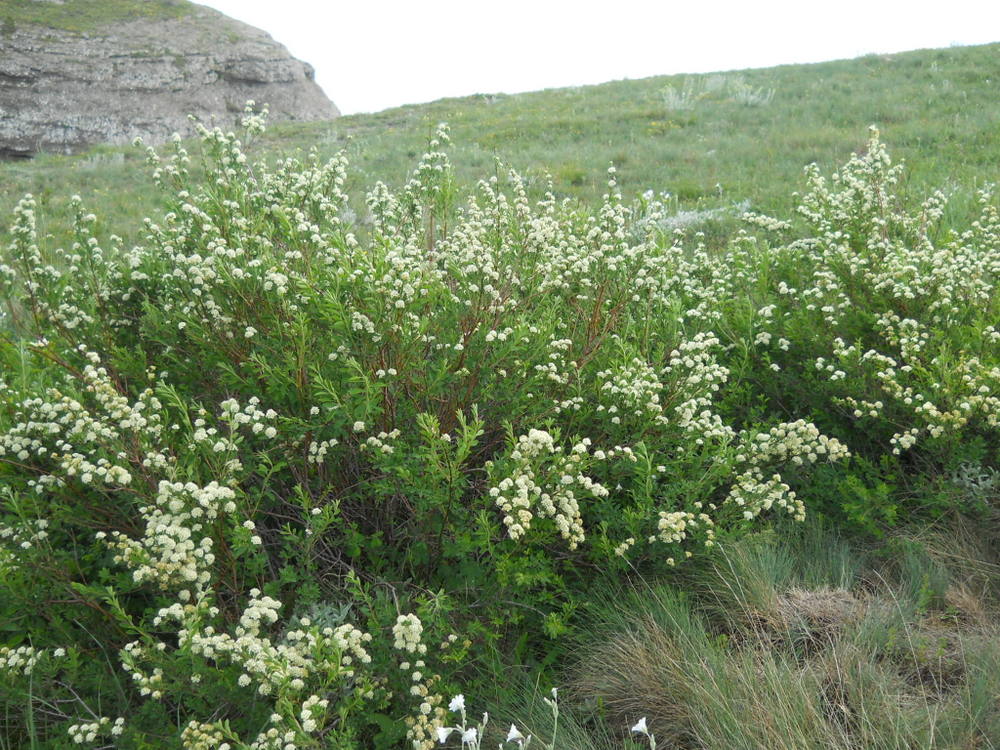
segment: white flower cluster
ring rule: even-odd
[[[535,365],[533,369],[548,381],[560,385],[567,385],[575,375],[575,363],[567,360],[567,353],[572,347],[573,343],[571,339],[558,338],[550,341],[547,361]]]
[[[13,222],[9,230],[13,240],[9,247],[9,264],[0,262],[0,289],[8,290],[12,288],[16,279],[25,291],[29,305],[36,316],[75,328],[83,321],[80,310],[62,298],[63,285],[59,283],[64,273],[43,258],[37,240],[37,229],[35,211],[37,205],[32,195],[28,194],[20,200],[14,210]]]
[[[184,750],[231,750],[232,746],[227,740],[227,731],[221,723],[206,723],[192,720],[184,728],[181,733],[181,742]]]
[[[61,648],[52,650],[38,649],[29,645],[14,647],[0,647],[0,671],[11,673],[19,673],[25,676],[30,676],[37,665],[42,662],[52,659],[65,658],[65,650]]]
[[[29,484],[39,492],[49,485],[62,483],[72,477],[84,484],[107,489],[116,489],[131,484],[133,474],[117,461],[129,460],[122,452],[108,454],[106,446],[119,442],[124,432],[141,434],[147,444],[157,439],[162,431],[159,414],[160,403],[149,389],[141,393],[137,403],[131,404],[120,394],[104,368],[94,366],[100,360],[94,353],[86,353],[91,362],[84,367],[80,376],[87,393],[94,401],[93,409],[56,389],[48,389],[45,398],[29,398],[21,402],[13,426],[0,436],[0,457],[9,456],[23,463],[33,459],[43,466],[54,466],[60,475],[45,473]]]
[[[330,449],[338,445],[339,441],[335,439],[318,441],[310,441],[308,448],[307,461],[311,464],[320,465],[324,464],[327,455]]]
[[[415,750],[430,750],[433,746],[436,733],[443,724],[446,714],[443,704],[443,696],[434,689],[440,679],[439,675],[425,673],[426,664],[423,658],[418,658],[412,664],[406,659],[399,664],[401,671],[409,672],[410,686],[409,695],[419,702],[415,712],[404,719],[407,729],[407,738]],[[413,613],[399,616],[392,629],[394,638],[394,648],[406,654],[425,655],[428,647],[422,642],[423,626],[418,617]],[[442,648],[447,648],[455,638],[442,643]]]
[[[236,512],[236,494],[233,489],[214,482],[202,487],[191,482],[185,483],[162,480],[159,484],[155,504],[139,509],[147,523],[142,540],[134,540],[121,532],[112,531],[109,543],[117,552],[114,560],[131,568],[135,582],[153,582],[163,590],[189,589],[195,592],[203,590],[210,580],[215,559],[211,526],[222,515]],[[105,538],[104,532],[99,532],[99,538]]]
[[[754,467],[738,476],[723,504],[732,504],[741,509],[744,519],[752,520],[762,513],[775,507],[783,509],[797,521],[805,520],[805,506],[788,484],[783,481],[780,475],[776,473],[767,478],[759,468]]]
[[[205,194],[192,195],[185,189],[178,190],[179,212],[167,214],[162,226],[147,224],[159,258],[166,259],[173,270],[163,279],[164,309],[184,318],[177,327],[189,330],[188,322],[197,325],[201,333],[251,340],[259,329],[253,320],[241,320],[225,311],[230,301],[227,297],[235,286],[241,299],[284,300],[290,310],[296,310],[302,299],[299,290],[303,266],[312,258],[330,266],[338,262],[340,254],[331,247],[331,237],[313,220],[316,215],[324,216],[325,229],[335,229],[345,243],[354,244],[353,236],[341,233],[340,211],[347,203],[342,188],[346,176],[343,158],[337,157],[320,166],[308,166],[292,158],[279,161],[276,167],[255,174],[249,203],[261,214],[277,220],[290,235],[289,247],[278,253],[269,238],[255,232],[239,201],[222,199],[228,214],[227,227],[220,227],[211,213],[211,203],[219,199]],[[219,163],[213,173],[216,185],[223,194],[245,189],[247,161],[236,135],[216,129],[198,128],[206,147],[216,152]],[[186,173],[187,156],[178,144],[173,159],[162,165],[153,151],[149,160],[157,166],[153,177],[162,183],[165,177],[180,177]],[[137,265],[154,262],[154,253],[149,250],[136,254]],[[252,132],[262,127],[261,114],[246,118]],[[198,237],[199,252],[188,252],[191,237]],[[267,251],[268,263],[263,262],[261,250]]]
[[[100,737],[108,735],[115,737],[123,734],[125,719],[119,716],[112,724],[110,717],[101,717],[91,722],[84,722],[71,725],[67,730],[70,737],[75,744],[93,743]]]
[[[779,232],[785,231],[791,228],[791,222],[781,220],[765,215],[748,211],[741,216],[742,220],[752,225],[768,231]]]
[[[699,446],[715,441],[727,442],[735,436],[732,428],[722,422],[721,417],[712,410],[714,395],[727,380],[729,375],[728,369],[718,363],[713,352],[719,345],[719,339],[712,333],[698,333],[690,339],[684,341],[670,353],[669,364],[664,373],[664,379],[669,378],[677,383],[677,393],[671,398],[681,401],[673,408],[680,426],[696,436],[694,442]]]
[[[800,419],[789,423],[782,423],[773,427],[767,432],[759,432],[750,440],[745,452],[736,456],[739,461],[746,461],[755,466],[761,466],[775,461],[797,465],[813,464],[822,459],[831,462],[842,460],[850,455],[846,446],[836,439],[823,435],[815,425]]]
[[[590,439],[586,439],[576,444],[567,455],[556,445],[553,436],[544,430],[532,429],[527,434],[519,436],[516,444],[509,457],[514,463],[513,471],[488,492],[504,515],[503,522],[511,539],[517,540],[526,534],[536,516],[553,520],[560,535],[573,550],[586,539],[577,493],[605,497],[610,493],[602,485],[582,473],[581,465],[589,454]]]
[[[354,693],[360,698],[372,698],[374,683],[362,669],[372,662],[364,644],[371,643],[371,636],[346,623],[333,627],[320,627],[305,617],[294,620],[278,640],[269,637],[266,632],[278,623],[280,602],[252,588],[251,598],[232,634],[218,630],[211,622],[219,616],[219,609],[209,604],[209,594],[183,606],[178,603],[160,610],[155,621],[159,628],[172,618],[180,624],[177,634],[179,648],[218,667],[229,663],[241,669],[237,684],[242,688],[254,688],[259,696],[273,696],[276,711],[271,718],[271,726],[261,731],[251,743],[241,743],[224,724],[190,721],[182,733],[183,746],[193,750],[244,747],[273,750],[310,746],[329,726],[330,701],[321,694],[306,692],[309,687]],[[159,700],[167,689],[162,668],[144,669],[141,664],[155,659],[168,645],[164,642],[144,645],[136,641],[126,645],[121,654],[122,665],[143,694]],[[201,672],[195,672],[191,678],[194,683],[201,682]]]
[[[139,690],[140,695],[149,696],[156,701],[163,697],[163,691],[164,673],[162,667],[154,667],[148,672],[142,668],[140,662],[151,659],[157,651],[166,651],[166,643],[161,641],[154,646],[143,646],[140,641],[131,641],[125,645],[119,653],[119,660],[124,670],[128,673]]]
[[[292,728],[272,726],[258,734],[254,741],[248,745],[249,750],[296,750],[300,747],[299,740],[299,733]],[[273,718],[280,721],[281,717],[276,714]]]
[[[989,192],[979,193],[980,216],[967,231],[936,240],[934,228],[944,214],[946,199],[940,191],[932,194],[916,212],[906,212],[890,199],[903,167],[892,164],[874,128],[865,154],[856,156],[827,182],[814,166],[808,170],[809,191],[802,197],[799,209],[815,230],[815,236],[774,250],[776,257],[784,256],[798,278],[775,279],[784,314],[778,320],[795,319],[797,331],[806,322],[831,330],[833,358],[822,356],[815,360],[815,368],[841,387],[833,401],[846,406],[856,419],[878,419],[897,428],[888,445],[896,455],[913,448],[920,440],[954,434],[979,417],[989,428],[1000,424],[996,380],[991,374],[993,358],[977,350],[988,343],[995,328],[981,328],[982,344],[967,330],[970,312],[995,316],[1000,270],[1000,215]],[[873,332],[861,342],[852,326],[867,316]],[[848,345],[838,334],[842,331],[858,343]]]
[[[911,318],[902,318],[894,312],[883,312],[874,323],[888,344],[899,349],[900,357],[903,362],[919,362],[921,358],[921,353],[927,346],[930,340],[931,332],[921,322]]]
[[[312,624],[308,618],[300,618],[297,627],[287,631],[278,642],[263,633],[265,628],[277,622],[281,603],[262,594],[258,589],[251,589],[251,598],[233,634],[218,632],[211,626],[200,628],[192,624],[181,629],[178,634],[181,642],[190,646],[192,652],[219,664],[227,662],[238,666],[243,670],[238,683],[245,688],[255,683],[259,695],[271,695],[285,692],[302,693],[312,675],[319,673],[326,679],[336,678],[350,683],[355,678],[357,665],[370,665],[371,658],[364,646],[372,637],[349,624],[321,628]]]
[[[657,525],[658,533],[649,539],[650,543],[657,541],[668,543],[682,543],[689,535],[704,528],[705,546],[710,547],[714,543],[715,537],[714,522],[708,514],[702,512],[697,514],[685,511],[660,511]]]
[[[636,539],[633,537],[629,537],[615,547],[614,554],[619,557],[625,557],[630,549],[636,544]]]
[[[26,550],[30,549],[47,538],[48,534],[49,521],[45,519],[26,520],[16,527],[0,523],[0,546],[9,545],[21,550]]]
[[[908,347],[900,356],[908,357],[908,363],[902,364],[894,357],[870,348],[862,353],[857,345],[848,346],[838,337],[834,342],[834,353],[846,375],[872,389],[876,389],[883,399],[873,401],[844,395],[839,401],[850,408],[855,419],[884,417],[886,407],[907,415],[912,422],[896,432],[890,440],[893,453],[898,454],[913,447],[922,434],[935,438],[961,430],[976,416],[980,416],[988,427],[1000,427],[1000,368],[986,366],[978,356],[963,356],[958,361],[946,350],[928,357],[925,351],[927,339],[918,335],[907,344],[894,327],[887,329],[887,336],[900,349]],[[923,373],[936,373],[937,377],[929,382]]]
[[[371,435],[362,442],[360,446],[360,450],[373,452],[386,455],[394,454],[395,448],[390,441],[397,440],[402,432],[398,429],[394,429],[388,432],[382,430],[376,435]],[[357,432],[357,425],[360,424],[364,430],[363,423],[358,422],[355,426]]]
[[[663,387],[654,368],[638,358],[633,358],[631,362],[616,371],[606,370],[597,373],[601,395],[610,397],[612,403],[607,406],[600,404],[596,407],[598,411],[606,411],[611,417],[611,423],[619,424],[621,420],[620,411],[636,418],[650,417],[655,421],[664,423],[668,420],[663,415],[663,407],[660,402],[660,393]]]
[[[416,615],[411,613],[407,615],[400,615],[392,629],[394,640],[394,648],[413,653],[426,653],[426,646],[421,643],[421,638],[423,630],[422,623]]]
[[[264,410],[260,408],[260,399],[252,396],[245,407],[241,408],[237,399],[228,399],[220,404],[220,420],[231,425],[234,430],[242,426],[247,426],[253,435],[262,435],[269,440],[277,436],[277,429],[274,425],[277,415],[273,409]]]
[[[410,180],[404,189],[406,193],[416,195],[426,201],[433,201],[438,195],[442,189],[441,178],[451,172],[451,166],[447,153],[441,150],[450,143],[449,126],[445,123],[439,123],[435,131],[434,137],[429,142],[427,152],[423,154]]]
[[[444,697],[434,688],[440,681],[440,676],[435,674],[425,675],[419,671],[413,671],[411,675],[412,683],[409,694],[419,701],[415,712],[404,719],[407,729],[407,737],[415,750],[428,750],[433,747],[435,733],[445,721]],[[413,666],[418,669],[422,667],[424,663],[419,660]]]
[[[311,695],[303,702],[299,717],[301,722],[301,726],[306,733],[312,733],[316,731],[318,727],[318,722],[322,722],[325,717],[330,702],[326,699],[322,699],[317,695]]]
[[[14,525],[0,523],[0,577],[21,567],[23,560],[23,552],[39,547],[48,537],[49,520],[44,519],[23,519],[17,518]]]

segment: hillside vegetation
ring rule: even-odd
[[[376,179],[400,187],[439,121],[451,124],[458,183],[469,187],[494,168],[495,157],[521,170],[534,198],[545,192],[549,175],[556,194],[593,202],[604,192],[604,172],[613,162],[623,195],[629,198],[647,190],[669,193],[680,223],[699,222],[710,235],[727,235],[736,225],[734,208],[748,201],[754,210],[790,214],[803,167],[814,162],[830,170],[864,146],[868,125],[879,125],[896,158],[909,164],[903,191],[918,195],[938,187],[950,194],[949,215],[973,216],[975,189],[1000,177],[1000,44],[903,53],[811,65],[795,65],[714,75],[661,77],[508,96],[483,95],[397,108],[374,114],[344,116],[328,123],[276,126],[259,145],[262,154],[287,154],[315,148],[323,160],[344,149],[351,163],[347,185],[360,193]],[[41,231],[64,241],[69,195],[80,194],[110,230],[131,240],[145,216],[158,208],[158,196],[147,189],[140,150],[99,148],[76,158],[42,156],[29,163],[0,163],[0,227],[24,192],[35,194]],[[689,108],[678,108],[666,87],[681,95],[691,91]],[[754,96],[774,92],[768,102],[754,104]],[[364,218],[363,205],[355,205],[359,217]]]
[[[974,147],[960,141],[908,172],[878,129],[858,126],[837,166],[726,156],[748,192],[679,196],[666,171],[645,190],[642,140],[621,146],[622,166],[608,166],[602,140],[579,144],[588,177],[548,188],[530,163],[566,126],[542,127],[544,93],[505,100],[436,103],[458,124],[377,132],[378,115],[267,135],[264,117],[248,107],[240,134],[203,128],[199,141],[143,151],[143,189],[134,158],[110,151],[5,168],[25,181],[53,178],[46,216],[39,195],[18,199],[0,267],[0,746],[289,750],[300,748],[685,748],[991,748],[1000,745],[1000,577],[1000,211]],[[709,136],[709,112],[750,124],[776,112],[783,87],[746,75],[595,87],[595,97],[642,84]],[[472,112],[538,100],[509,166],[472,144]],[[88,174],[118,191],[60,197]],[[627,128],[626,105],[588,121]],[[762,132],[775,143],[799,123],[792,115]],[[276,152],[314,140],[316,153],[281,159]],[[974,49],[906,57],[982,55]],[[696,162],[685,179],[706,180]]]
[[[41,26],[57,30],[83,33],[100,30],[105,25],[139,19],[178,18],[192,11],[192,4],[184,0],[72,0],[60,3],[35,0],[5,0],[0,12],[0,34],[9,35],[21,26]]]

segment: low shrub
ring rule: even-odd
[[[625,206],[610,169],[606,197],[594,212],[549,196],[533,206],[514,171],[483,181],[461,208],[441,128],[401,191],[377,183],[366,196],[368,214],[354,227],[347,203],[345,159],[253,163],[233,133],[202,131],[204,179],[191,177],[189,152],[178,141],[164,158],[148,150],[154,181],[170,194],[171,210],[146,224],[144,244],[128,249],[93,235],[95,218],[75,199],[75,244],[64,250],[40,245],[31,197],[20,202],[0,270],[6,312],[0,404],[3,696],[16,742],[96,742],[112,736],[123,746],[189,747],[431,746],[448,715],[444,696],[476,683],[489,654],[540,669],[561,659],[576,618],[596,590],[627,575],[654,576],[778,516],[801,521],[808,505],[878,529],[900,508],[949,512],[958,494],[930,493],[931,478],[976,461],[984,474],[997,462],[997,333],[998,217],[986,195],[979,223],[938,243],[939,196],[909,214],[890,195],[897,176],[877,138],[828,185],[814,170],[801,206],[813,234],[776,244],[746,233],[721,254],[666,230],[667,207],[652,199]],[[768,233],[789,231],[781,221],[749,216]],[[261,133],[263,117],[247,114],[247,137]],[[881,496],[877,514],[851,502]]]

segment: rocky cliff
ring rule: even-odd
[[[312,66],[295,59],[265,32],[193,3],[159,0],[171,13],[151,14],[147,10],[134,12],[135,2],[103,2],[101,23],[59,23],[61,10],[71,15],[75,0],[5,0],[0,3],[0,157],[27,157],[41,150],[72,152],[96,143],[126,144],[139,135],[149,144],[161,143],[175,132],[190,136],[194,129],[187,115],[230,128],[240,117],[246,100],[269,104],[272,121],[330,119],[340,113],[314,81]],[[32,3],[46,12],[31,15]]]

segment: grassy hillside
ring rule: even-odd
[[[21,25],[40,26],[64,31],[81,32],[95,31],[108,24],[139,19],[176,18],[191,12],[193,6],[185,0],[73,0],[63,3],[40,2],[36,0],[5,0],[0,10],[0,34],[8,35]]]
[[[491,169],[496,157],[525,173],[537,194],[550,174],[557,194],[590,200],[602,194],[606,167],[614,162],[625,197],[647,190],[670,192],[679,211],[722,209],[708,228],[719,232],[733,225],[724,219],[732,206],[748,200],[755,210],[787,213],[804,165],[814,162],[829,170],[865,145],[868,125],[877,124],[896,159],[907,161],[909,187],[916,194],[931,185],[957,194],[949,211],[963,212],[975,187],[1000,177],[1000,44],[924,51],[714,75],[661,77],[508,96],[481,95],[340,118],[334,122],[274,127],[261,147],[274,154],[315,147],[325,157],[344,149],[350,160],[349,185],[366,185],[377,179],[400,185],[438,122],[447,121],[452,127],[452,157],[460,184],[467,185]],[[66,197],[75,193],[118,233],[137,226],[159,197],[148,189],[139,151],[100,148],[76,158],[43,156],[30,163],[0,164],[0,221],[7,222],[14,203],[25,191],[36,194],[42,228],[65,211]],[[755,104],[743,92],[773,95],[768,102]],[[664,95],[665,86],[674,88],[673,104]]]

